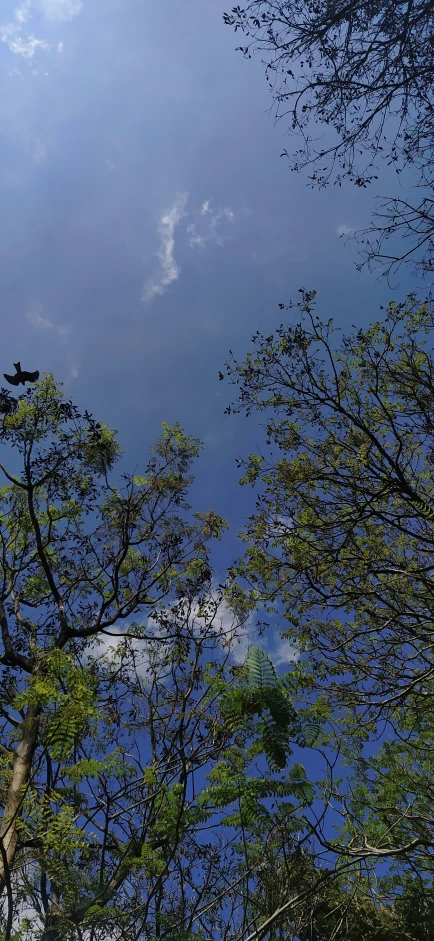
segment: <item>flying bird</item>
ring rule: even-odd
[[[22,370],[20,362],[18,362],[13,364],[17,373],[13,376],[5,374],[4,373],[4,377],[8,383],[16,386],[20,384],[25,385],[26,382],[30,382],[32,383],[37,381],[39,377],[39,370],[32,372]]]

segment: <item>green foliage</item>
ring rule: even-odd
[[[8,851],[7,868],[0,859],[0,885],[7,903],[0,913],[0,931],[5,930],[10,903],[21,941],[78,941],[91,932],[95,941],[148,941],[157,937],[195,938],[215,936],[227,941],[256,878],[246,848],[254,834],[272,834],[277,825],[291,833],[305,833],[305,814],[314,793],[301,767],[285,770],[300,728],[292,703],[293,686],[278,676],[268,656],[259,649],[251,650],[242,669],[234,669],[217,626],[229,602],[238,617],[241,610],[236,594],[213,590],[209,542],[222,536],[226,523],[211,510],[191,514],[186,498],[198,442],[166,424],[143,472],[112,481],[111,472],[120,451],[113,432],[63,400],[51,377],[46,377],[21,398],[16,412],[0,419],[0,442],[17,451],[21,472],[9,475],[0,491],[0,618],[2,629],[0,693],[0,805],[3,809],[1,838]]]
[[[222,710],[226,727],[233,733],[243,728],[246,719],[252,719],[256,716],[263,719],[256,727],[259,738],[259,748],[266,756],[271,769],[283,769],[291,752],[290,742],[295,736],[298,726],[294,709],[284,682],[276,673],[270,657],[260,648],[255,647],[249,651],[243,668],[237,682],[225,689],[222,701]]]
[[[88,440],[85,442],[83,450],[83,461],[84,465],[96,473],[103,475],[112,469],[113,465],[120,455],[120,448],[114,436],[114,432],[104,424],[98,423],[95,427],[91,427],[88,434]]]
[[[345,910],[343,937],[359,937],[357,925],[363,924],[366,938],[428,937],[427,916],[433,897],[431,848],[434,837],[432,794],[434,719],[431,707],[433,669],[432,644],[433,553],[434,353],[432,341],[434,318],[431,304],[418,305],[412,297],[404,305],[390,305],[384,319],[347,337],[314,316],[314,293],[303,293],[298,324],[280,327],[272,337],[254,336],[254,349],[241,364],[231,360],[226,371],[238,389],[238,399],[228,411],[265,413],[268,449],[241,462],[243,481],[256,488],[258,504],[243,535],[246,553],[231,570],[231,591],[246,614],[260,604],[281,621],[282,633],[301,653],[289,676],[300,727],[297,742],[323,750],[326,772],[315,794],[332,806],[337,833],[325,835],[313,816],[309,817],[312,839],[327,848],[332,865],[346,864],[348,873],[338,883],[342,901],[331,902],[324,921],[318,920],[314,934],[295,932],[300,938],[335,938],[331,911]],[[420,929],[403,917],[400,899],[412,871],[421,874],[418,899],[423,915]],[[289,774],[303,789],[304,773],[297,763]],[[306,801],[314,795],[309,786]]]
[[[155,935],[162,919],[180,935],[199,902],[191,891],[182,912],[176,897],[195,859],[199,860],[198,879],[210,879],[218,895],[221,876],[211,849],[203,848],[198,835],[209,814],[191,794],[197,792],[196,776],[214,757],[210,703],[204,700],[203,648],[221,654],[220,640],[205,611],[210,585],[209,544],[223,532],[226,523],[211,511],[191,514],[186,497],[200,443],[166,424],[143,472],[113,481],[109,477],[120,450],[113,432],[65,400],[51,376],[46,376],[18,400],[17,411],[0,417],[0,443],[15,452],[14,474],[7,472],[7,453],[2,463],[5,484],[0,489],[0,618],[2,629],[0,693],[0,805],[3,810],[0,837],[8,855],[0,859],[0,888],[7,903],[0,914],[0,931],[6,928],[12,884],[12,915],[23,940],[78,941],[86,924],[100,937],[127,938],[143,921],[142,939]],[[203,610],[200,637],[194,626],[199,598]],[[30,909],[35,915],[29,922],[21,914]],[[110,637],[115,649],[105,646]]]
[[[47,745],[50,753],[56,759],[66,758],[78,740],[84,737],[92,719],[97,716],[96,696],[97,692],[95,678],[89,671],[75,665],[71,656],[60,649],[56,648],[46,653],[39,661],[37,674],[29,681],[27,688],[16,697],[13,704],[15,709],[20,710],[29,705],[39,708],[45,707],[43,725],[42,741]]]
[[[433,490],[430,469],[431,360],[422,344],[430,324],[429,311],[391,308],[386,321],[344,342],[326,368],[333,334],[315,320],[260,342],[260,352],[235,371],[243,407],[269,410],[268,433],[278,457],[249,457],[246,481],[259,489],[259,504],[246,532],[246,556],[232,568],[226,589],[213,589],[208,543],[223,533],[226,523],[211,511],[190,514],[186,498],[198,442],[166,424],[144,471],[111,483],[109,472],[117,453],[113,434],[63,400],[48,376],[4,419],[0,439],[18,450],[23,468],[0,489],[2,673],[0,680],[0,804],[3,809],[3,846],[12,832],[9,852],[13,906],[23,941],[79,941],[90,931],[96,941],[210,937],[233,941],[257,928],[270,941],[357,941],[420,941],[429,937],[432,902],[433,711],[430,618]],[[286,675],[279,675],[266,651],[253,646],[242,666],[234,665],[218,627],[229,609],[240,623],[259,602],[282,618],[282,631],[301,653]],[[366,362],[376,375],[375,390],[367,382]],[[307,319],[313,297],[304,298]],[[31,925],[20,913],[34,911]],[[7,874],[1,883],[7,900]]]

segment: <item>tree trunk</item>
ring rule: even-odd
[[[30,777],[39,730],[40,706],[29,706],[22,724],[22,735],[21,740],[16,750],[12,766],[12,780],[9,787],[0,830],[0,838],[3,849],[0,856],[0,893],[3,893],[5,886],[8,882],[15,858],[18,838],[17,824],[21,814],[26,785],[27,785]]]

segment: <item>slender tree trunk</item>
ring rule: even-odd
[[[29,706],[22,724],[22,735],[21,740],[16,750],[12,766],[12,778],[9,788],[0,829],[0,838],[3,847],[3,851],[0,856],[0,894],[2,894],[7,883],[15,860],[18,838],[17,824],[21,815],[25,789],[30,777],[38,735],[40,714],[41,710],[39,706]]]
[[[44,930],[41,941],[64,941],[64,932],[60,920],[60,904],[58,887],[54,882],[50,880],[51,886],[51,904],[50,909],[46,916]]]

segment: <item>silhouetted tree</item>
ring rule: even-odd
[[[244,33],[247,43],[238,48],[248,57],[257,52],[262,56],[274,102],[276,118],[287,122],[289,130],[299,139],[292,152],[284,151],[295,171],[308,167],[311,184],[322,186],[347,179],[364,188],[376,176],[377,158],[384,159],[399,172],[406,165],[413,166],[424,191],[415,202],[393,197],[381,200],[378,212],[367,232],[357,234],[364,263],[380,263],[388,273],[404,261],[414,260],[424,273],[431,272],[434,228],[431,166],[434,140],[434,4],[425,0],[379,0],[307,0],[250,0],[244,8],[237,6],[224,16],[225,22]],[[403,234],[406,239],[404,247],[398,241]]]
[[[434,4],[425,0],[382,0],[375,2],[364,0],[250,0],[244,8],[238,6],[224,16],[225,22],[244,32],[248,44],[239,48],[248,56],[257,50],[264,58],[279,117],[288,117],[291,129],[302,134],[303,144],[295,159],[295,166],[314,165],[312,179],[321,184],[327,182],[337,159],[343,174],[363,186],[370,178],[369,168],[361,171],[356,168],[361,150],[370,154],[370,167],[377,153],[387,154],[395,163],[416,162],[426,163],[431,159],[434,134],[433,86],[434,76]],[[312,129],[312,121],[323,124],[334,132],[337,139],[320,145]]]

